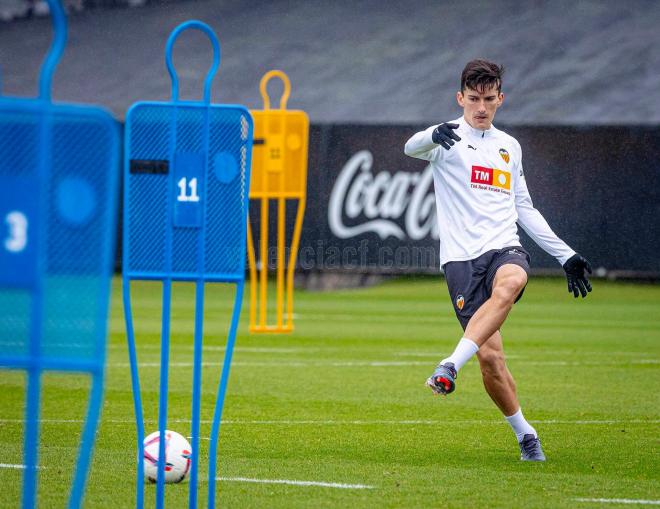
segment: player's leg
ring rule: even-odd
[[[472,317],[466,327],[464,337],[470,338],[479,348],[500,329],[515,302],[527,283],[527,272],[520,265],[508,263],[499,267],[496,272],[490,297],[477,311]]]
[[[520,298],[527,282],[529,267],[529,256],[521,247],[513,247],[487,253],[474,260],[465,262],[450,262],[444,266],[445,275],[457,316],[465,332],[452,354],[440,362],[433,374],[427,381],[427,385],[437,394],[448,394],[454,390],[457,372],[501,326],[516,301]]]
[[[513,378],[505,363],[501,334],[498,330],[482,345],[477,354],[485,389],[493,401],[505,416],[510,416],[516,413],[520,409],[516,392],[516,386]]]
[[[465,330],[464,334],[452,354],[440,362],[433,374],[427,381],[427,385],[437,394],[448,394],[454,391],[457,373],[468,360],[478,352],[480,348],[494,333],[498,331],[527,282],[527,273],[521,266],[513,264],[506,264],[499,267],[495,274],[490,297],[483,295],[479,307],[467,322],[463,316],[458,315]],[[475,294],[470,297],[479,302],[478,293],[486,293],[485,282]]]
[[[443,266],[444,273],[450,295],[456,315],[463,329],[465,329],[472,315],[488,298],[486,279],[487,269],[492,259],[492,252],[474,260],[451,262]],[[449,362],[445,359],[439,363],[433,374],[426,380],[426,385],[432,389],[435,394],[448,394],[454,390],[457,372],[478,350],[478,345],[466,338],[461,338]]]
[[[545,459],[537,432],[524,417],[517,398],[515,382],[506,364],[503,349],[502,335],[497,331],[484,343],[477,353],[485,389],[493,401],[502,412],[516,436],[520,447],[522,460],[531,461],[544,461]]]

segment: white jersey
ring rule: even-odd
[[[433,126],[412,136],[405,145],[405,153],[410,156],[429,161],[433,172],[440,240],[440,260],[441,266],[450,261],[462,261],[475,259],[487,251],[512,246],[520,246],[516,221],[537,244],[562,264],[576,252],[556,236],[540,213],[534,207],[528,191],[523,171],[521,146],[516,139],[494,127],[484,131],[473,128],[462,117],[450,122],[460,124],[455,131],[462,140],[447,150],[432,141],[432,133],[437,126]]]

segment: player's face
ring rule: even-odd
[[[490,128],[497,109],[503,102],[504,96],[501,92],[498,92],[497,87],[493,87],[485,89],[481,92],[470,88],[457,92],[457,100],[459,104],[464,110],[464,118],[473,128],[478,129],[485,130]]]

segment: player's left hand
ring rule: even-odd
[[[563,267],[566,273],[568,285],[568,292],[573,294],[576,299],[580,293],[583,298],[586,297],[587,293],[592,291],[592,287],[586,276],[585,271],[591,274],[592,270],[590,263],[583,257],[576,253],[563,264]]]

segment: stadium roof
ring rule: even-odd
[[[498,124],[660,124],[660,40],[656,32],[660,16],[660,2],[649,0],[608,1],[536,1],[390,2],[381,0],[327,1],[225,1],[201,0],[158,4],[135,8],[94,9],[70,16],[68,46],[54,79],[55,100],[103,104],[121,120],[130,104],[139,100],[169,100],[170,82],[164,63],[164,46],[171,29],[192,17],[212,25],[222,44],[222,64],[212,93],[215,102],[245,104],[252,108],[262,108],[258,85],[262,74],[277,67],[289,73],[293,88],[289,107],[307,111],[313,122],[376,123],[424,123],[452,119],[460,114],[454,98],[463,64],[473,57],[485,57],[505,64],[505,104],[498,114]],[[38,70],[52,35],[48,18],[32,18],[0,24],[0,64],[3,92],[8,95],[36,95]],[[181,37],[174,51],[183,99],[201,98],[201,82],[210,62],[210,45],[199,32]],[[275,98],[280,87],[272,85]]]

